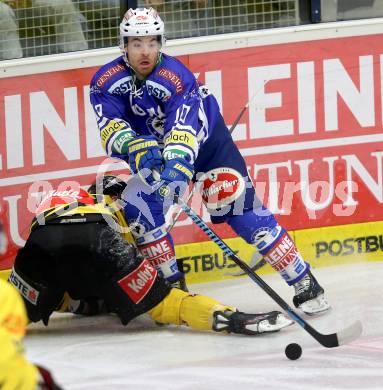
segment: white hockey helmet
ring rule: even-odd
[[[164,23],[161,19],[156,10],[151,7],[149,8],[139,8],[133,9],[131,8],[126,12],[120,25],[120,49],[124,52],[128,37],[141,36],[158,36],[161,46],[165,45]]]

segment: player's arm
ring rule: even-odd
[[[124,109],[123,104],[119,98],[110,94],[95,86],[91,86],[90,93],[90,100],[96,116],[102,145],[108,156],[115,157],[127,160],[128,150],[128,142],[136,137],[136,134],[131,127],[130,123],[124,119]]]
[[[182,95],[174,95],[166,102],[165,111],[167,119],[165,124],[164,135],[164,147],[163,156],[165,160],[170,160],[176,158],[181,158],[193,164],[199,153],[200,141],[205,137],[204,126],[200,120],[200,110],[202,103],[198,89],[198,85],[195,80],[184,86],[185,90]]]
[[[154,136],[146,135],[139,135],[134,131],[129,123],[126,119],[121,119],[127,117],[124,113],[125,107],[121,99],[103,90],[93,86],[90,94],[91,102],[97,117],[97,121],[100,132],[101,140],[103,147],[109,156],[119,158],[125,160],[129,165],[133,173],[138,175],[144,182],[151,184],[155,181],[152,175],[152,169],[160,170],[162,163],[162,158],[159,145]]]
[[[236,333],[250,335],[254,335],[267,332],[274,332],[292,324],[291,320],[278,311],[273,311],[268,313],[250,314],[237,311],[234,307],[225,305],[214,299],[203,295],[191,294],[175,288],[174,287],[171,291],[161,302],[148,312],[152,319],[160,323],[182,325],[186,325],[197,330],[212,330],[218,332]]]
[[[181,194],[193,176],[194,172],[194,163],[198,155],[200,145],[200,141],[203,137],[202,128],[199,119],[199,114],[201,103],[201,99],[198,92],[198,85],[194,82],[182,96],[173,96],[167,104],[167,118],[165,130],[163,155],[164,165],[161,175],[161,180],[164,186],[168,186],[171,193]]]

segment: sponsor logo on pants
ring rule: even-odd
[[[294,262],[298,255],[297,249],[294,244],[286,233],[281,236],[281,237],[274,247],[266,254],[264,256],[265,259],[275,270],[280,271],[284,270],[289,265]]]

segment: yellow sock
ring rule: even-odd
[[[235,311],[236,308],[224,305],[212,298],[202,295],[191,294],[175,288],[174,287],[164,300],[148,312],[152,319],[158,322],[166,324],[186,325],[194,329],[201,330],[212,330],[213,313],[216,311],[223,311],[228,310]]]

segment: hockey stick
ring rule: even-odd
[[[248,101],[245,106],[244,106],[235,120],[229,130],[230,132],[231,133],[232,133],[238,124],[243,115],[248,108],[250,104],[253,100],[260,90],[262,88],[270,81],[268,80],[267,80],[263,83],[262,87],[257,90]]]
[[[251,268],[237,256],[231,248],[203,221],[201,217],[192,210],[180,197],[177,201],[186,214],[212,239],[232,261],[233,261],[260,287],[288,314],[290,318],[296,322],[324,347],[331,348],[343,345],[354,340],[359,337],[362,332],[362,325],[360,321],[357,321],[346,328],[336,333],[328,334],[321,334],[310,325],[302,318],[261,278],[257,274],[253,272]]]
[[[183,210],[180,206],[179,209],[177,213],[172,220],[172,221],[168,226],[166,230],[169,233],[174,226],[177,221],[182,213]],[[188,204],[194,193],[194,191],[195,187],[193,185],[192,189],[189,194],[185,202]]]
[[[255,272],[267,264],[266,260],[262,257],[259,252],[255,250],[251,259],[248,265],[253,272]],[[237,277],[245,275],[247,273],[241,270],[237,272],[229,272],[225,273],[225,275]]]

